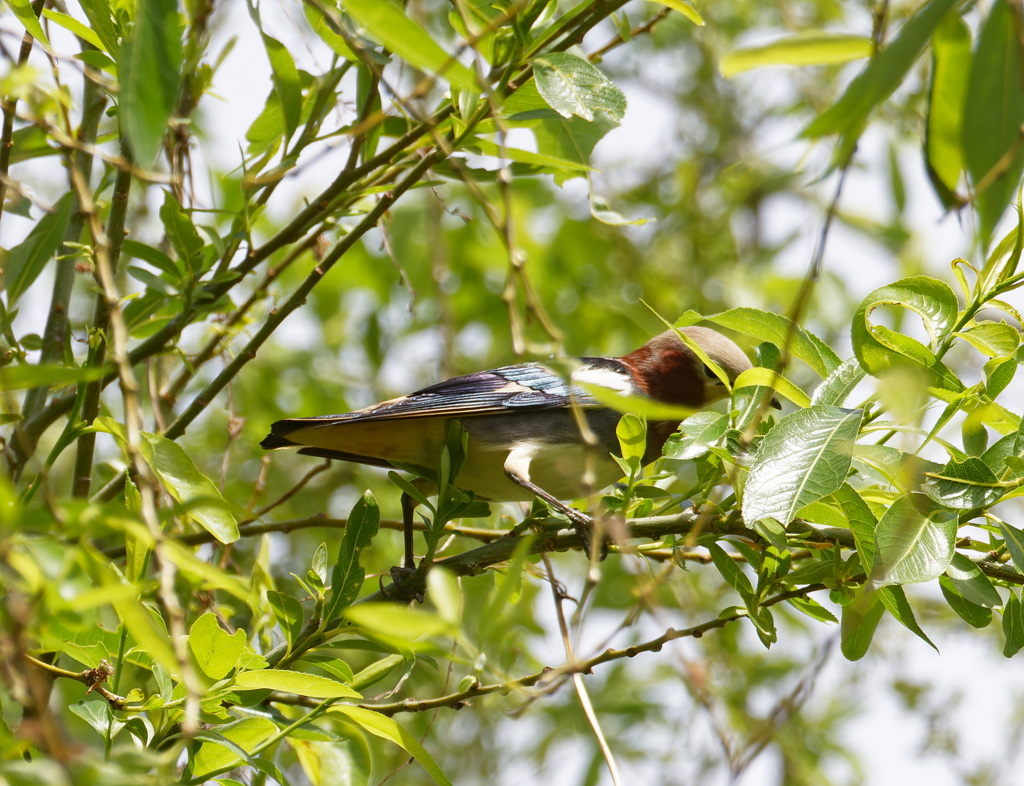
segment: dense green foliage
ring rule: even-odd
[[[1019,4],[937,0],[858,7],[828,0],[788,3],[584,0],[343,1],[251,6],[239,53],[221,28],[244,19],[238,9],[203,0],[8,0],[10,36],[2,49],[0,404],[5,476],[0,482],[0,783],[376,784],[414,760],[394,782],[474,783],[556,773],[566,781],[687,782],[723,771],[738,779],[767,748],[777,755],[780,784],[857,782],[858,764],[839,733],[853,697],[840,691],[814,718],[800,711],[828,654],[827,629],[838,622],[840,649],[849,662],[878,655],[877,628],[889,616],[930,645],[949,630],[968,631],[1008,658],[1024,647],[1023,419],[1020,392],[1023,218],[1016,204],[1024,163],[1024,61]],[[619,401],[624,480],[587,505],[611,539],[609,558],[588,562],[567,520],[544,507],[482,506],[457,490],[462,441],[454,429],[438,465],[455,479],[425,509],[417,552],[428,557],[402,588],[426,595],[424,604],[399,605],[384,585],[400,554],[399,475],[258,448],[271,423],[283,417],[344,412],[453,375],[532,357],[623,354],[663,328],[662,322],[716,326],[748,347],[756,366],[736,380],[729,403],[688,417],[658,463],[644,469],[645,401]],[[921,259],[900,167],[907,149],[919,150],[937,200],[974,229],[966,259]],[[628,120],[642,86],[677,127],[625,165],[596,172],[595,147]],[[826,265],[839,226],[875,241],[891,282],[866,294],[857,272]],[[267,95],[227,164],[214,155],[218,95]],[[884,221],[843,207],[860,168],[888,185]],[[242,56],[270,64],[266,82],[221,83],[224,62]],[[772,225],[784,211],[815,218],[816,249],[799,250],[813,231]],[[800,171],[765,151],[769,138],[799,147]],[[718,740],[697,733],[696,706]],[[767,407],[773,393],[787,402],[781,416]],[[807,273],[786,274],[795,250]]]

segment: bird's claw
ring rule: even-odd
[[[573,508],[567,508],[567,516],[572,524],[576,533],[580,540],[584,553],[589,557],[592,552],[593,542],[594,520],[589,516]],[[608,552],[606,540],[602,537],[597,560],[602,561],[607,557]]]
[[[394,566],[389,570],[393,584],[385,588],[382,575],[380,579],[380,592],[387,600],[406,601],[414,600],[419,603],[424,603],[424,596],[423,592],[408,590],[402,586],[405,580],[411,575],[416,572],[415,568],[400,566]]]

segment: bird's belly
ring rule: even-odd
[[[589,491],[584,485],[585,470],[589,467],[593,473],[592,491],[601,490],[622,476],[621,470],[609,454],[615,445],[614,426],[620,417],[616,412],[589,418],[589,425],[598,437],[598,445],[590,450],[584,448],[577,429],[568,412],[563,410],[541,413],[531,413],[513,417],[508,416],[464,418],[463,423],[469,435],[467,460],[455,482],[457,486],[473,493],[479,498],[492,501],[531,501],[534,497],[530,492],[509,479],[505,472],[505,461],[513,449],[526,450],[534,455],[529,465],[529,479],[556,498],[565,500],[579,498]]]

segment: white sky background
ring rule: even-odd
[[[862,714],[848,724],[846,741],[860,751],[867,768],[865,781],[875,786],[896,786],[920,782],[943,786],[963,783],[962,777],[942,759],[920,759],[918,753],[927,730],[922,722],[908,720],[887,686],[896,675],[910,675],[916,680],[949,687],[950,693],[969,683],[956,718],[963,748],[994,759],[1012,714],[1021,712],[1024,681],[1018,662],[1001,658],[1001,635],[981,635],[965,627],[963,635],[935,637],[941,657],[887,616],[880,627],[875,642],[900,651],[902,657],[848,664],[836,651],[808,705],[849,681],[850,669],[867,671],[861,685],[876,684],[880,689],[862,696]],[[216,76],[213,92],[224,100],[204,98],[202,126],[209,134],[197,144],[195,172],[203,172],[206,160],[223,170],[237,165],[247,128],[263,107],[271,75],[262,45],[242,2],[221,2],[213,18],[213,53],[218,52],[232,34],[240,39]],[[622,83],[630,103],[624,122],[598,145],[594,161],[603,174],[597,179],[614,205],[614,192],[632,183],[636,172],[657,165],[668,149],[678,149],[678,110],[642,83]],[[949,262],[970,252],[970,226],[961,227],[955,216],[945,216],[927,181],[919,149],[901,150],[900,164],[907,191],[906,219],[912,230],[927,272],[955,286]],[[888,250],[837,223],[832,228],[823,268],[841,277],[851,293],[861,296],[895,278],[897,269]],[[862,142],[857,160],[862,166],[850,172],[843,195],[843,209],[883,220],[890,206],[886,137],[873,126]],[[821,211],[807,211],[798,200],[778,199],[770,205],[763,224],[780,237],[795,229],[800,235],[778,261],[782,271],[798,276],[806,267],[821,227]],[[287,43],[300,68],[321,73],[330,62],[325,47],[311,54],[306,41],[287,38],[303,15],[299,4],[290,0],[266,0],[261,8],[266,31]],[[271,202],[273,214],[285,217],[334,179],[348,148],[343,145],[312,168],[282,183]],[[821,165],[822,151],[806,157],[806,144],[796,141],[797,121],[781,121],[764,130],[758,153],[785,167]],[[785,70],[767,70],[736,77],[733,88],[769,102],[787,89]],[[775,764],[770,749],[741,783],[756,784],[772,781]],[[574,180],[560,192],[580,213],[588,213],[584,181]],[[17,242],[30,225],[5,216],[0,241],[8,249]],[[41,331],[45,308],[24,308],[18,332]],[[44,274],[25,301],[49,304],[50,279]],[[834,177],[818,185],[822,205],[832,197]],[[630,19],[639,20],[655,7],[642,2],[630,10]],[[606,621],[594,619],[588,638],[602,640]],[[73,43],[60,32],[53,36],[58,50],[74,51]],[[561,643],[551,638],[551,663],[560,661]],[[0,21],[4,30],[20,29],[7,12]],[[1024,310],[1024,298],[1019,291],[1007,300]],[[301,310],[284,325],[297,327],[305,317]],[[210,198],[205,184],[197,183],[200,200]],[[846,333],[847,344],[837,348],[842,357],[852,354]],[[810,184],[821,170],[809,169],[804,182]],[[822,628],[822,637],[836,634],[834,629]],[[680,686],[680,701],[690,704]],[[688,652],[686,642],[674,646]],[[46,166],[52,158],[31,165]]]

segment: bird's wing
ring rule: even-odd
[[[566,407],[574,400],[580,407],[600,407],[599,402],[578,387],[539,363],[524,363],[453,378],[404,396],[343,415],[322,416],[324,420],[335,422],[342,420],[374,421],[401,418],[436,417],[458,417]],[[626,380],[630,372],[615,359],[585,358],[581,367],[572,373],[574,379],[579,378],[581,370],[595,369],[607,375],[620,375]],[[620,381],[616,388],[627,383]]]

